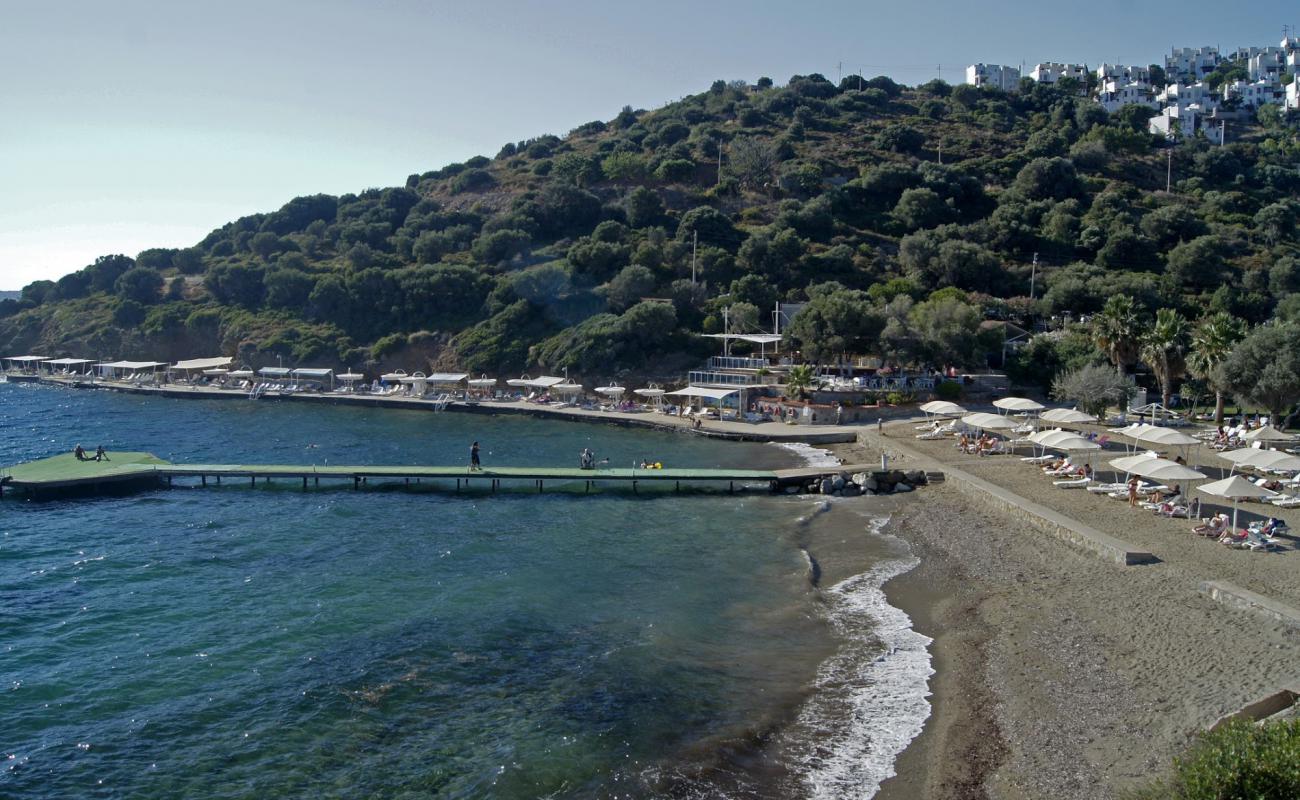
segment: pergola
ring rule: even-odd
[[[722,400],[727,397],[738,393],[740,389],[726,389],[695,386],[687,386],[682,389],[664,393],[670,396],[674,396],[716,400],[720,418],[722,411]]]
[[[177,372],[183,373],[188,380],[191,373],[197,371],[204,374],[209,370],[221,369],[229,366],[233,361],[233,357],[213,357],[178,361],[167,369],[168,373]]]
[[[156,375],[160,367],[164,368],[168,366],[166,362],[144,361],[124,361],[100,362],[95,365],[101,376],[108,378],[117,378],[119,372],[128,372],[134,374],[148,371],[151,377]]]

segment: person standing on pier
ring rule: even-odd
[[[474,441],[470,449],[470,470],[481,470],[480,453],[480,447],[478,442]]]

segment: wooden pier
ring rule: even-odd
[[[373,466],[205,464],[175,465],[146,452],[115,452],[106,461],[78,460],[70,453],[0,469],[0,495],[16,491],[32,497],[57,493],[84,494],[162,487],[238,483],[253,487],[275,483],[300,484],[303,490],[326,483],[347,484],[358,490],[372,482],[431,483],[436,487],[499,490],[505,483],[543,492],[548,484],[590,492],[598,483],[628,486],[635,492],[642,483],[679,490],[682,485],[724,485],[731,492],[739,485],[764,484],[773,491],[805,480],[811,475],[832,475],[862,469],[848,466],[783,470],[709,469],[649,469],[615,468],[593,469],[542,467],[497,467],[473,471],[464,466]]]

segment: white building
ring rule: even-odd
[[[1105,82],[1098,94],[1097,100],[1107,112],[1112,113],[1127,105],[1141,105],[1158,110],[1160,106],[1155,99],[1154,89],[1148,83],[1126,83],[1121,79],[1113,79]]]
[[[1199,106],[1195,104],[1183,107],[1169,105],[1147,123],[1149,132],[1173,140],[1183,137],[1194,137],[1199,131],[1210,143],[1221,144],[1222,128],[1208,119]]]
[[[1150,70],[1148,66],[1103,64],[1095,71],[1100,85],[1110,81],[1118,81],[1122,85],[1133,83],[1150,83]]]
[[[1224,100],[1234,97],[1238,98],[1242,106],[1249,108],[1258,108],[1262,105],[1269,104],[1280,104],[1284,102],[1286,92],[1275,76],[1272,80],[1246,81],[1235,81],[1225,84],[1222,88]]]
[[[968,65],[966,72],[966,83],[980,88],[989,87],[996,88],[1006,91],[1018,91],[1021,76],[1019,68],[1008,66],[981,64]]]
[[[1198,48],[1174,48],[1169,56],[1165,57],[1165,69],[1167,77],[1170,81],[1196,82],[1202,79],[1215,69],[1222,59],[1217,48],[1206,46]]]
[[[1194,104],[1208,112],[1217,108],[1220,101],[1213,91],[1204,83],[1197,82],[1192,84],[1170,83],[1156,98],[1165,105],[1171,105],[1181,109]]]
[[[1285,108],[1289,110],[1300,110],[1300,81],[1294,81],[1285,87]]]
[[[1078,81],[1082,87],[1086,84],[1089,71],[1086,65],[1066,64],[1055,62],[1038,63],[1028,76],[1037,83],[1052,84],[1063,78],[1072,78]]]
[[[1247,65],[1248,74],[1252,82],[1271,78],[1275,80],[1279,78],[1286,64],[1286,52],[1280,47],[1249,48],[1256,51],[1249,55]]]

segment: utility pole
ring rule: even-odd
[[[1038,263],[1038,254],[1036,251],[1033,256],[1031,271],[1030,301],[1034,299],[1035,292],[1036,274]]]
[[[1172,160],[1173,148],[1171,144],[1167,151],[1167,176],[1166,193],[1171,194],[1172,166]]]
[[[693,231],[692,253],[691,266],[691,281],[692,285],[696,285],[696,258],[698,242],[698,231]]]

